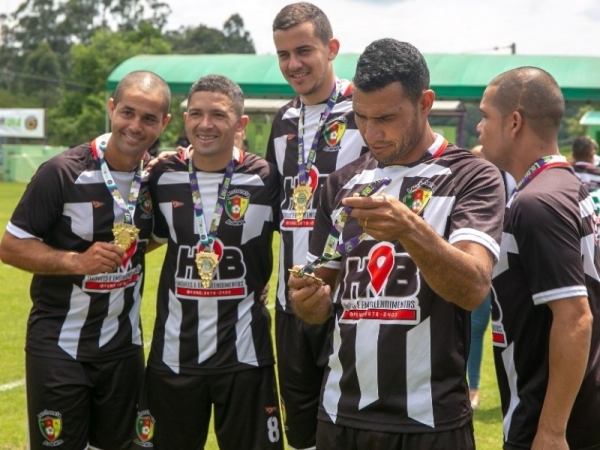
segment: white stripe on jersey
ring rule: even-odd
[[[581,285],[579,286],[571,286],[554,289],[549,290],[535,294],[532,297],[534,304],[537,305],[544,304],[552,301],[559,300],[566,298],[574,297],[579,296],[588,297],[587,289],[585,285]]]
[[[287,277],[289,277],[289,273],[285,274],[284,257],[284,247],[280,239],[279,256],[279,265],[278,270],[279,278],[286,282],[278,282],[277,285],[276,300],[284,311],[286,308],[285,301],[287,297]]]
[[[435,230],[438,235],[443,236],[454,206],[456,198],[454,197],[440,197],[433,195],[429,200],[423,211],[423,219]]]
[[[579,202],[580,212],[582,218],[588,217],[593,215],[595,212],[595,207],[594,202],[591,196],[587,196],[583,201]]]
[[[6,231],[10,233],[12,235],[20,239],[36,239],[40,241],[42,241],[42,239],[35,236],[27,232],[16,226],[10,222],[9,221],[6,227]]]
[[[492,278],[496,277],[504,272],[509,269],[508,260],[508,253],[519,255],[519,250],[514,235],[509,233],[503,232],[501,239],[500,253],[499,258],[493,270]]]
[[[505,440],[509,435],[509,433],[513,414],[520,402],[520,399],[518,395],[517,383],[518,377],[514,361],[514,343],[511,343],[506,349],[502,351],[502,357],[503,363],[507,377],[509,389],[510,389],[510,401],[508,409],[503,421],[503,429]]]
[[[82,329],[88,316],[90,304],[90,296],[84,292],[77,286],[73,284],[73,291],[70,300],[70,306],[61,330],[58,341],[58,345],[67,353],[75,359],[77,358],[78,345]]]
[[[431,380],[431,341],[430,318],[427,318],[421,323],[410,330],[406,334],[406,376],[407,384],[406,388],[407,400],[407,412],[409,417],[419,422],[431,427],[435,426],[433,414],[433,406]]]
[[[89,219],[93,218],[93,206],[91,202],[86,202],[84,203],[65,203],[63,210],[64,215],[71,218],[71,228],[72,232],[82,239],[92,242],[94,237],[93,221]],[[121,219],[123,218],[123,214],[121,211]]]
[[[274,219],[273,214],[273,210],[271,206],[254,204],[250,203],[244,215],[244,219],[245,223],[242,230],[241,245],[245,244],[249,241],[261,235],[263,228],[265,222],[273,222]],[[221,220],[225,220],[224,216]]]
[[[488,249],[493,255],[495,260],[498,260],[500,251],[500,247],[496,241],[487,234],[472,228],[463,228],[453,232],[450,236],[448,242],[453,245],[457,242],[466,240],[478,243]]]
[[[258,367],[258,363],[251,324],[252,314],[251,309],[255,302],[254,299],[254,293],[250,293],[247,297],[238,304],[237,313],[238,315],[236,323],[236,343],[237,357],[240,363],[244,363]]]
[[[142,298],[141,295],[141,289],[144,283],[144,276],[145,272],[141,271],[138,281],[135,286],[134,289],[133,297],[136,303],[131,309],[129,313],[129,319],[131,324],[132,330],[132,344],[142,345],[142,333],[140,325],[140,311]]]
[[[175,301],[191,301],[197,303],[198,313],[198,320],[197,339],[199,355],[198,356],[198,363],[202,363],[217,353],[217,346],[218,320],[219,316],[218,309],[219,302],[217,297],[204,297],[197,300],[190,300],[186,299],[179,300],[175,299]],[[175,337],[179,342],[179,331]],[[167,337],[165,334],[165,342],[167,342]]]
[[[322,403],[324,409],[331,419],[333,423],[336,423],[340,398],[341,398],[340,381],[343,374],[343,370],[340,359],[337,356],[339,353],[342,341],[340,328],[338,319],[336,315],[335,322],[335,327],[333,333],[333,350],[329,358],[328,365],[330,371],[326,377]]]
[[[116,334],[119,328],[119,324],[118,317],[122,312],[124,308],[124,299],[122,293],[122,289],[110,291],[109,296],[108,312],[103,322],[100,332],[99,345],[100,348],[107,344]]]
[[[581,253],[583,256],[583,261],[584,273],[589,276],[598,281],[600,281],[600,276],[596,268],[594,260],[595,248],[598,244],[596,241],[596,236],[593,234],[589,234],[581,239]]]
[[[168,307],[169,311],[167,319],[165,322],[165,333],[163,351],[163,361],[168,366],[177,374],[180,372],[180,362],[179,358],[180,350],[180,345],[179,334],[181,329],[182,313],[182,307],[180,302],[171,290],[169,292]]]
[[[380,329],[380,323],[368,320],[363,320],[356,323],[356,331],[355,350],[356,360],[355,364],[357,377],[360,390],[360,397],[358,409],[363,409],[379,399],[378,384],[378,370],[379,362],[377,357]]]

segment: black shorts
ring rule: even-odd
[[[143,380],[144,360],[143,349],[134,355],[114,361],[95,363],[49,358],[26,354],[26,376],[27,408],[30,450],[46,450],[51,447],[74,449],[85,449],[89,445],[102,449],[118,450],[128,448],[134,436],[132,426],[136,416],[136,406]]]
[[[333,317],[321,325],[310,325],[305,323],[292,314],[276,311],[276,336],[277,364],[282,407],[287,440],[290,446],[295,449],[305,449],[314,448],[316,440],[317,416],[320,396],[324,374],[331,351],[331,335],[333,328]]]
[[[147,368],[142,396],[139,407],[134,448],[151,448],[155,450],[203,450],[207,438],[211,416],[211,411],[214,405],[214,424],[215,432],[220,450],[283,450],[283,443],[274,367],[268,366],[224,374],[206,375],[179,375],[170,371]]]
[[[446,431],[423,433],[410,433],[402,434],[378,432],[340,426],[324,421],[319,421],[317,435],[317,450],[413,450],[417,449],[438,450],[475,450],[473,427],[472,421],[460,428]]]

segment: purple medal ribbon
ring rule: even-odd
[[[565,157],[561,155],[548,155],[550,156],[545,156],[535,161],[525,174],[523,178],[516,185],[511,194],[511,199],[519,191],[523,189],[528,183],[540,173],[545,170],[554,167],[571,167],[571,165],[567,162]]]
[[[367,232],[349,239],[342,243],[338,243],[345,225],[347,218],[352,210],[350,206],[345,206],[336,217],[331,230],[326,242],[323,254],[313,262],[303,267],[299,272],[302,275],[310,275],[318,268],[324,265],[330,260],[338,258],[347,255],[363,241],[367,237]],[[371,196],[386,186],[390,184],[391,180],[387,176],[369,183],[358,195],[362,197]]]
[[[141,184],[143,165],[143,160],[140,161],[133,178],[129,194],[127,204],[119,191],[115,182],[111,174],[104,156],[108,139],[105,134],[101,139],[97,152],[100,165],[101,171],[105,184],[109,191],[115,202],[123,212],[125,224],[133,225],[133,219],[139,195]]]
[[[301,102],[298,125],[298,163],[299,169],[298,180],[299,184],[307,184],[311,168],[316,158],[316,153],[318,145],[325,123],[333,108],[342,89],[338,80],[335,85],[326,104],[325,110],[323,111],[314,137],[312,141],[311,148],[306,162],[304,158],[304,125],[305,105]]]
[[[190,186],[194,207],[194,211],[199,232],[201,245],[199,249],[199,253],[205,250],[212,251],[212,247],[216,237],[218,228],[224,208],[226,195],[231,182],[236,161],[233,157],[226,168],[222,184],[219,190],[219,195],[215,207],[210,229],[207,234],[204,219],[201,196],[196,175],[196,170],[192,162],[191,156],[188,161],[188,167]]]

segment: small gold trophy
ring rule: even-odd
[[[199,274],[201,278],[201,283],[203,288],[209,288],[212,280],[214,276],[214,272],[218,264],[218,257],[215,253],[203,251],[197,253],[195,259]]]
[[[138,236],[140,230],[132,224],[119,223],[115,223],[113,227],[112,231],[115,241],[115,245],[127,251]]]
[[[312,195],[312,190],[310,186],[306,184],[298,184],[293,191],[293,199],[294,207],[296,214],[296,218],[297,222],[301,222],[306,211],[308,203]]]

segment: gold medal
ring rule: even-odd
[[[112,230],[113,235],[115,239],[115,245],[127,251],[138,236],[140,230],[132,224],[119,223],[115,223]]]
[[[293,191],[293,199],[294,207],[296,214],[296,218],[297,222],[302,221],[307,208],[308,203],[312,195],[312,190],[310,186],[306,184],[298,184]]]
[[[318,285],[323,286],[325,285],[325,282],[321,279],[312,273],[306,273],[301,269],[298,270],[294,269],[288,269],[288,270],[292,276],[297,277],[309,277],[313,279],[317,282]]]
[[[209,288],[212,280],[214,276],[214,272],[218,264],[218,255],[212,252],[203,251],[197,253],[195,259],[199,274],[201,278],[201,283],[203,288]]]

